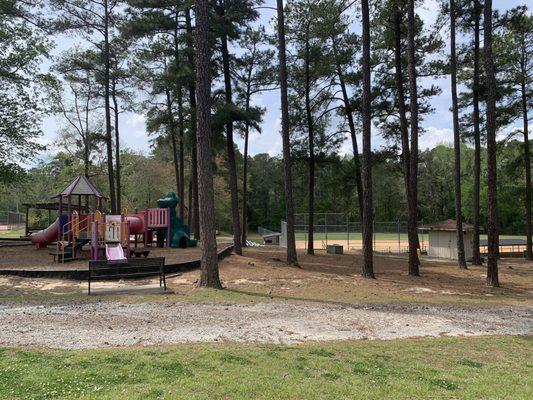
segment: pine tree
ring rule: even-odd
[[[183,23],[187,18],[188,10],[182,0],[169,0],[164,7],[149,0],[128,0],[129,6],[126,11],[127,19],[122,28],[123,36],[150,39],[143,43],[145,50],[153,46],[155,51],[146,51],[143,56],[144,62],[150,63],[150,57],[154,57],[156,62],[163,62],[164,66],[160,63],[161,71],[151,75],[146,75],[139,81],[142,85],[148,81],[153,81],[151,96],[163,95],[167,115],[163,118],[155,113],[155,130],[160,130],[157,121],[165,123],[165,135],[172,149],[174,172],[176,183],[176,190],[180,199],[179,208],[180,219],[184,219],[185,209],[185,179],[184,174],[185,140],[191,145],[192,163],[196,164],[194,115],[190,116],[187,130],[185,113],[188,105],[191,114],[195,114],[195,108],[190,105],[195,102],[194,87],[192,91],[194,100],[187,103],[184,98],[184,88],[194,81],[194,62],[189,62],[191,49],[186,48],[190,45],[188,25]],[[196,237],[198,238],[198,229],[193,228]],[[194,212],[193,207],[189,207],[189,214]],[[191,172],[196,174],[196,168],[192,167]],[[156,101],[154,105],[157,109],[158,105]]]
[[[97,74],[92,63],[80,62],[80,60],[89,60],[95,58],[94,52],[90,50],[85,51],[79,48],[73,48],[61,54],[58,60],[52,69],[57,77],[49,83],[47,92],[51,106],[51,111],[62,118],[66,124],[65,128],[61,130],[62,138],[66,136],[76,137],[75,142],[80,151],[84,167],[84,174],[87,178],[91,176],[92,159],[101,139],[101,126],[95,113],[101,108],[101,99],[99,95],[100,83],[97,78]],[[68,144],[68,140],[63,140]]]
[[[208,0],[195,0],[196,34],[196,73],[197,123],[198,179],[201,238],[201,274],[199,285],[216,288],[222,288],[219,277],[217,247],[215,232],[214,201],[212,163],[211,107],[211,74],[210,69],[211,63],[210,22]]]
[[[410,146],[410,156],[409,177],[410,181],[409,188],[412,204],[418,204],[418,151],[419,111],[416,64],[415,49],[415,15],[414,6],[415,0],[408,0],[407,7],[408,11],[407,24],[407,44],[410,105],[410,125],[411,129]],[[419,263],[417,259],[417,254],[410,249],[409,258],[409,276],[420,276]]]
[[[110,43],[113,37],[115,29],[112,25],[113,16],[117,9],[118,0],[95,0],[88,3],[83,0],[50,0],[50,6],[56,14],[52,27],[57,32],[74,32],[80,34],[100,52],[103,69],[103,76],[102,80],[105,118],[105,138],[107,158],[107,169],[111,214],[117,214],[116,192],[113,159],[113,144],[111,114],[111,54]]]
[[[486,120],[487,142],[487,163],[488,185],[488,222],[487,226],[488,242],[487,284],[493,287],[499,287],[498,270],[499,246],[498,219],[497,196],[496,135],[496,81],[495,76],[492,43],[492,0],[485,0],[484,11],[484,60],[486,79],[487,92],[486,97]]]
[[[375,278],[373,267],[373,209],[372,186],[372,165],[371,142],[371,122],[372,118],[371,99],[371,79],[370,56],[370,29],[369,6],[368,0],[362,0],[361,4],[362,16],[362,70],[363,92],[362,96],[363,148],[363,221],[363,262],[362,275],[367,278]]]
[[[528,112],[532,105],[533,90],[533,16],[529,15],[526,6],[510,10],[502,17],[503,23],[499,24],[494,39],[495,54],[498,61],[498,73],[497,80],[504,93],[501,101],[505,109],[506,118],[501,118],[508,124],[521,119],[523,142],[523,158],[525,183],[524,190],[524,210],[527,242],[526,249],[526,259],[533,260],[532,238],[531,189],[531,172],[529,126],[531,116]]]
[[[244,139],[243,168],[242,222],[242,245],[244,248],[247,244],[248,211],[248,169],[249,147],[249,136],[251,131],[261,132],[261,126],[249,118],[259,119],[266,109],[252,106],[253,97],[262,92],[277,89],[277,80],[273,60],[275,56],[274,51],[263,46],[267,43],[267,37],[264,28],[254,29],[248,27],[243,33],[239,41],[239,45],[243,52],[235,61],[232,73],[237,84],[236,89],[237,94],[236,103],[242,110],[247,117],[245,121],[238,124],[237,128],[241,133]]]
[[[460,150],[461,142],[460,138],[459,117],[457,89],[457,65],[456,42],[456,24],[457,12],[455,0],[449,0],[450,27],[450,61],[451,83],[452,105],[453,122],[454,144],[454,153],[455,161],[454,165],[455,187],[455,204],[457,252],[459,268],[463,269],[467,268],[465,256],[463,228],[461,193],[461,157]]]
[[[296,143],[302,149],[300,159],[306,159],[308,166],[308,216],[307,220],[308,232],[307,254],[314,254],[314,223],[316,179],[316,168],[318,163],[324,156],[338,145],[334,135],[326,136],[330,113],[336,108],[336,100],[333,95],[335,69],[334,64],[324,61],[332,58],[328,53],[324,39],[320,37],[321,24],[320,15],[321,8],[316,7],[310,0],[292,0],[287,7],[287,33],[293,50],[289,62],[290,93],[289,102],[291,109],[292,133],[297,139]]]
[[[289,115],[287,74],[285,24],[283,0],[276,0],[277,16],[277,40],[279,63],[279,73],[281,104],[281,132],[283,145],[284,183],[286,220],[287,260],[287,264],[292,265],[298,265],[295,241],[294,224],[294,212],[292,188],[292,163],[290,145],[290,138]]]
[[[342,95],[342,107],[339,111],[347,123],[351,141],[354,160],[354,175],[358,204],[358,211],[359,219],[362,220],[363,210],[363,189],[359,148],[357,141],[357,134],[356,121],[361,120],[361,96],[359,88],[360,84],[360,78],[359,63],[355,62],[361,44],[358,36],[348,31],[350,20],[344,17],[344,12],[348,9],[350,4],[344,0],[332,0],[322,4],[323,29],[321,33],[329,43],[331,56],[334,60],[333,67],[337,77],[334,83],[340,90]],[[350,98],[349,88],[354,95]]]
[[[410,126],[410,106],[407,102],[410,97],[410,89],[407,84],[409,71],[407,36],[407,0],[385,0],[380,3],[374,18],[373,40],[374,46],[374,54],[373,59],[376,64],[374,77],[375,87],[374,115],[382,136],[391,143],[390,150],[398,154],[403,172],[407,213],[407,228],[409,247],[409,270],[417,270],[420,263],[418,256],[417,208],[418,204],[412,196],[412,187],[411,166],[412,160]],[[444,64],[439,56],[444,44],[439,34],[424,27],[423,21],[416,17],[415,38],[417,45],[415,51],[418,73],[427,77],[438,77],[445,74]],[[430,99],[441,92],[440,87],[434,85],[425,85],[417,93],[417,104],[418,120],[433,112]]]
[[[258,15],[254,8],[256,4],[256,0],[217,0],[214,6],[217,19],[217,24],[215,30],[220,41],[219,45],[222,59],[222,73],[224,81],[224,91],[225,99],[228,115],[226,126],[226,145],[229,180],[231,196],[232,225],[233,229],[234,251],[237,255],[242,255],[242,240],[238,190],[237,169],[235,158],[235,145],[233,137],[234,123],[231,113],[234,106],[233,99],[233,87],[230,63],[231,65],[229,46],[230,42],[234,39],[239,37],[241,33],[242,27],[256,19]]]

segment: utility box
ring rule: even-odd
[[[338,244],[335,244],[331,245],[327,245],[327,249],[326,249],[328,254],[343,254],[343,246]]]
[[[428,255],[432,257],[442,258],[456,260],[458,259],[457,246],[457,238],[456,221],[451,219],[447,220],[441,221],[419,227],[419,230],[428,232]],[[472,258],[473,252],[473,226],[468,224],[463,223],[463,227],[465,258],[468,260]]]

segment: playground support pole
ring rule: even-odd
[[[166,241],[167,247],[170,247],[171,243],[171,237],[170,239],[171,231],[171,224],[170,213],[170,209],[168,206],[167,211],[167,222],[167,235]]]
[[[58,222],[59,226],[58,233],[58,243],[61,239],[61,230],[62,232],[61,218],[63,205],[62,204],[62,195],[59,196],[58,216]]]
[[[131,255],[130,246],[130,223],[128,220],[126,223],[126,255],[127,259],[130,259]]]
[[[94,262],[95,261],[97,260],[98,248],[98,222],[99,221],[95,220],[91,222],[91,258]]]
[[[28,226],[29,214],[29,207],[26,207],[25,218],[25,236],[26,238],[29,234]],[[50,225],[50,215],[48,218],[48,225]],[[50,214],[50,209],[49,212]]]
[[[67,227],[72,220],[72,201],[71,196],[68,197],[67,206],[67,214],[68,212]],[[68,230],[67,236],[67,240],[69,243],[71,242],[72,224],[69,225],[71,225],[71,229]]]
[[[148,209],[146,209],[144,215],[144,233],[143,235],[144,247],[147,247],[148,237]]]

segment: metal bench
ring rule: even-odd
[[[91,293],[91,282],[97,280],[119,279],[126,278],[138,278],[159,275],[159,281],[160,287],[163,286],[166,292],[165,261],[164,257],[156,258],[139,258],[131,259],[124,263],[110,263],[104,260],[100,261],[89,261],[88,291],[89,296]]]

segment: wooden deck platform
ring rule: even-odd
[[[42,249],[38,250],[32,247],[20,246],[15,247],[6,247],[0,248],[0,275],[15,275],[25,277],[41,277],[75,279],[79,280],[83,279],[87,279],[89,268],[89,251],[83,251],[83,258],[63,263],[54,263],[52,255],[49,255],[47,249]],[[149,247],[150,252],[149,257],[165,257],[165,264],[167,273],[180,272],[195,269],[200,267],[200,247],[182,249]],[[218,248],[219,259],[233,252],[233,245],[229,243],[219,243]]]

